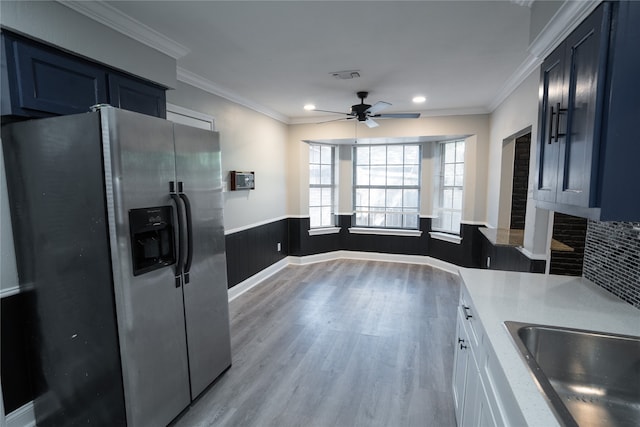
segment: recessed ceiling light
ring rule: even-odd
[[[316,109],[316,106],[312,104],[306,104],[303,108],[308,111],[311,111]]]
[[[416,96],[411,100],[415,103],[424,103],[426,101],[426,97],[424,96]]]

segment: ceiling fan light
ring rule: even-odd
[[[426,97],[424,96],[416,96],[412,99],[413,103],[424,103],[426,101]]]
[[[312,111],[316,109],[316,106],[312,104],[305,104],[303,108],[308,111]]]

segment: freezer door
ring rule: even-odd
[[[174,278],[174,266],[163,267],[134,276],[130,233],[129,210],[173,205],[169,192],[169,181],[175,181],[175,160],[172,124],[164,120],[115,108],[102,108],[101,111],[108,215],[110,227],[111,253],[123,372],[128,426],[165,426],[190,403],[190,397],[185,328],[181,287],[177,287]],[[174,204],[174,215],[177,210]]]
[[[224,240],[220,150],[217,133],[186,126],[175,124],[174,129],[176,152],[176,166],[177,180],[183,182],[183,191],[191,208],[192,232],[192,258],[188,276],[188,282],[183,286],[192,397],[194,398],[200,393],[231,364],[225,247]]]

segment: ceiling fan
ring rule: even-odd
[[[347,115],[348,117],[344,118],[344,120],[356,119],[360,122],[364,122],[369,128],[374,128],[380,125],[372,118],[419,118],[421,113],[401,113],[379,114],[379,112],[387,108],[393,104],[380,100],[373,105],[366,104],[364,101],[368,96],[368,92],[364,91],[359,91],[357,95],[361,102],[351,106],[351,111],[348,113],[318,109],[314,109],[314,111],[326,112],[330,113]]]

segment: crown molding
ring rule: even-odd
[[[546,57],[601,3],[601,0],[589,0],[587,1],[565,1],[555,14],[537,36],[530,44],[528,50],[531,55],[542,59]]]
[[[137,41],[155,49],[177,60],[178,59],[190,53],[190,49],[165,36],[165,35],[130,17],[120,11],[100,0],[92,1],[69,1],[55,0],[60,4],[69,8],[81,14]]]
[[[543,60],[600,4],[602,0],[588,0],[586,1],[565,1],[555,14],[528,47],[528,56],[499,90],[496,96],[489,106],[489,110],[493,112],[527,77],[539,67]],[[514,4],[526,3],[516,0],[512,0]]]
[[[185,69],[181,67],[177,67],[177,79],[182,82],[189,84],[212,94],[216,95],[270,117],[285,124],[289,124],[289,118],[286,116],[262,105],[256,103],[218,85],[205,78]]]

